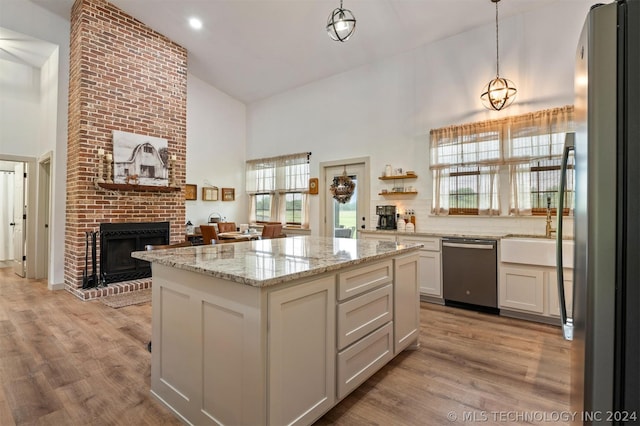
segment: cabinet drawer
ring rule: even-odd
[[[440,251],[440,238],[434,238],[414,236],[399,236],[398,240],[400,244],[411,243],[420,243],[424,245],[421,250],[436,251]]]
[[[338,349],[342,349],[376,329],[387,322],[392,320],[393,314],[393,295],[391,283],[383,287],[363,294],[355,298],[338,305]]]
[[[392,261],[388,260],[359,268],[339,274],[338,281],[338,300],[344,300],[384,284],[391,282],[393,276]]]
[[[383,366],[393,357],[393,323],[390,322],[362,339],[346,349],[338,353],[338,398],[341,399],[352,391]]]

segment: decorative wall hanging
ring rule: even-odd
[[[235,189],[233,188],[222,188],[222,201],[234,201],[235,199]]]
[[[202,200],[205,201],[218,201],[218,188],[214,186],[212,187],[203,187],[202,190]]]
[[[197,185],[193,184],[186,184],[185,187],[185,200],[197,200]]]
[[[309,194],[313,194],[314,195],[318,194],[318,178],[310,178],[309,181]]]
[[[168,186],[169,160],[167,139],[113,130],[113,150],[114,184],[129,184],[133,183],[148,186]]]
[[[336,176],[333,178],[333,182],[329,188],[332,195],[335,200],[342,204],[349,202],[354,191],[356,186],[352,179],[348,176],[346,171],[346,167],[345,165],[343,174],[340,176]]]

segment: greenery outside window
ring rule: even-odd
[[[276,222],[291,225],[298,225],[304,228],[308,227],[309,210],[308,203],[309,161],[310,153],[302,153],[247,161],[246,174],[247,193],[250,198],[250,206],[249,217],[251,223]]]
[[[255,208],[256,222],[267,222],[270,220],[271,208],[271,198],[270,194],[255,194]]]

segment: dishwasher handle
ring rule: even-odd
[[[471,244],[459,243],[447,242],[443,242],[442,245],[444,247],[460,248],[467,249],[493,250],[495,246],[491,243],[487,244]]]

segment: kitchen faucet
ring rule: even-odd
[[[545,237],[546,236],[547,238],[551,238],[552,234],[556,232],[556,229],[551,227],[551,197],[547,197],[546,221]]]

